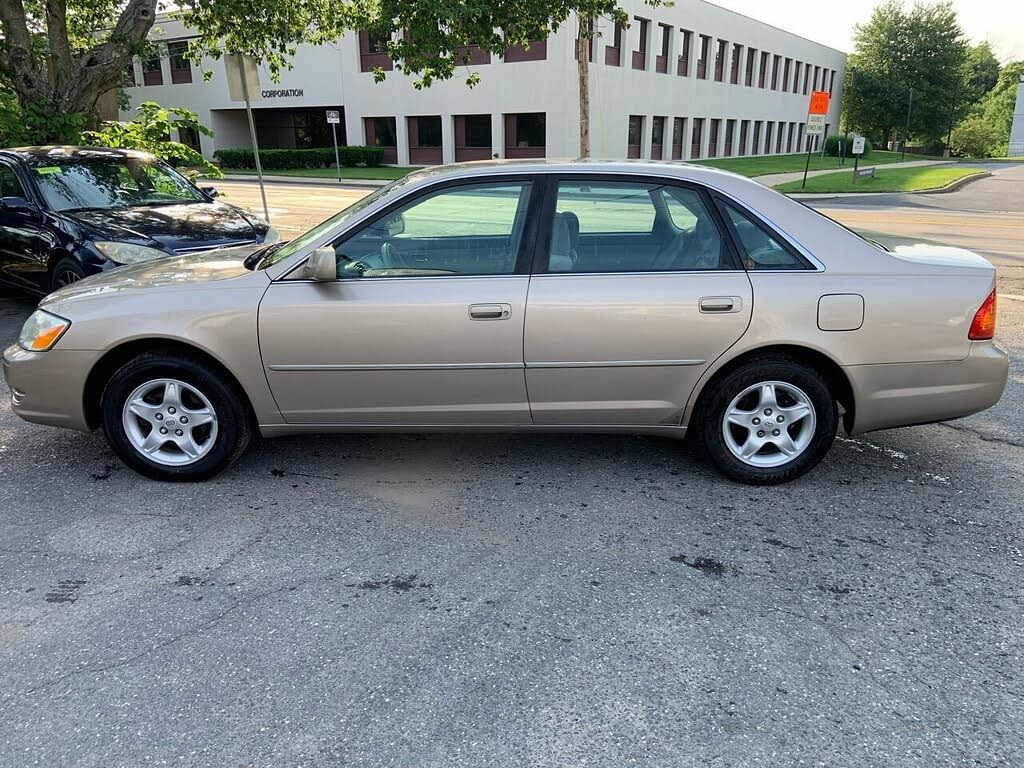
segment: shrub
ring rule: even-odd
[[[969,116],[956,125],[951,133],[950,146],[951,152],[957,156],[980,157],[992,157],[1005,155],[1007,147],[1005,136],[1000,129],[984,116],[979,114],[974,114]]]
[[[839,145],[841,141],[845,143],[844,154],[849,157],[852,145],[854,134],[850,133],[842,133],[828,136],[825,141],[825,153],[830,156],[839,156],[840,152]],[[873,148],[870,139],[865,138],[865,143],[863,157],[869,155]]]
[[[297,149],[268,149],[260,151],[261,166],[267,170],[278,170],[300,168],[321,168],[333,166],[335,161],[334,149],[331,148]],[[379,147],[347,146],[339,146],[338,151],[338,159],[344,167],[355,167],[362,164],[371,167],[380,165],[383,159],[383,149]],[[223,167],[255,169],[254,152],[250,149],[218,149],[213,154]]]

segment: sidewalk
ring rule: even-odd
[[[381,187],[392,181],[387,179],[378,180],[374,179],[343,179],[339,181],[335,178],[292,176],[287,176],[264,174],[263,178],[265,183],[285,184],[318,185],[337,187],[355,187],[372,189]],[[223,181],[258,183],[258,176],[254,174],[224,174]]]
[[[782,173],[751,177],[756,181],[765,186],[772,187],[778,184],[794,181],[800,181],[803,177],[803,171]],[[956,160],[918,160],[874,165],[877,169],[904,168],[945,164],[957,162]],[[839,169],[831,169],[813,170],[808,172],[808,178],[832,173],[853,172],[853,163],[851,159],[847,165]],[[871,161],[865,161],[860,163],[858,167],[862,168],[873,167]]]

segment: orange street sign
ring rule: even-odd
[[[827,114],[830,97],[829,91],[812,91],[810,99],[808,113],[813,115],[815,114],[822,115]]]

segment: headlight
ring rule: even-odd
[[[45,351],[51,349],[71,325],[71,321],[37,308],[27,320],[23,326],[19,339],[19,346],[28,351]]]
[[[263,244],[273,244],[279,242],[281,238],[280,232],[276,228],[271,225],[269,225],[264,237]]]
[[[133,264],[170,256],[167,252],[159,249],[130,243],[111,241],[102,241],[93,243],[97,250],[108,259],[118,264]]]

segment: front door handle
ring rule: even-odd
[[[472,320],[508,320],[511,316],[511,308],[510,304],[504,303],[491,303],[487,304],[474,304],[469,306],[469,315]]]
[[[717,296],[713,297],[702,297],[699,302],[699,311],[702,313],[732,313],[739,312],[742,307],[742,298],[735,296]]]

